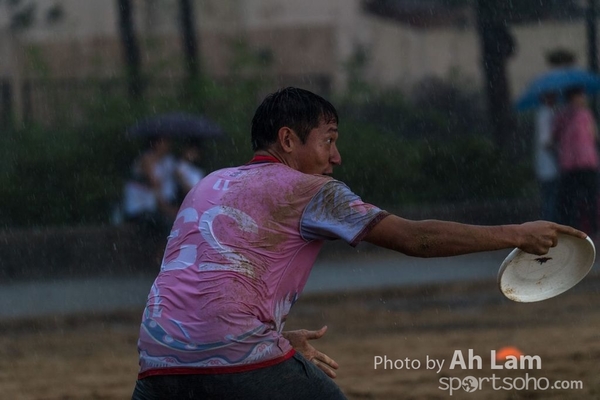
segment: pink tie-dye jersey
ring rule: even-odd
[[[160,271],[151,289],[144,312],[138,345],[140,357],[140,378],[151,375],[237,372],[275,364],[292,356],[293,348],[281,334],[288,313],[302,291],[324,239],[342,238],[354,246],[381,219],[389,214],[376,207],[363,202],[342,183],[326,176],[304,174],[278,163],[260,163],[216,171],[203,179],[187,196],[181,207],[169,238]]]

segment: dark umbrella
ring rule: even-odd
[[[518,111],[523,111],[540,106],[540,96],[545,93],[554,92],[558,94],[562,99],[565,90],[577,86],[584,88],[589,95],[600,91],[600,76],[577,68],[566,68],[549,72],[533,80],[519,97],[514,105]]]
[[[128,136],[132,138],[157,137],[165,137],[189,139],[217,138],[224,135],[222,128],[211,120],[204,116],[178,112],[163,114],[147,118],[139,121],[127,130]]]

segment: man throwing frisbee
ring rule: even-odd
[[[480,226],[433,220],[415,221],[400,218],[363,201],[344,184],[331,177],[334,167],[342,162],[337,148],[339,115],[333,105],[318,95],[298,88],[285,88],[266,97],[252,118],[251,137],[254,156],[246,165],[215,171],[198,183],[185,198],[169,236],[160,271],[151,288],[143,315],[138,343],[140,369],[132,399],[346,399],[332,379],[338,366],[336,362],[313,347],[308,341],[325,335],[326,327],[316,331],[303,330],[287,332],[283,330],[288,313],[301,294],[324,240],[342,239],[354,247],[363,241],[418,257],[440,257],[517,247],[531,253],[544,254],[557,243],[557,235],[564,232],[585,239],[585,234],[570,227],[544,221],[532,222],[520,225]]]

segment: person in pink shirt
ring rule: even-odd
[[[331,358],[313,347],[309,341],[323,336],[328,329],[285,331],[284,326],[292,307],[300,297],[318,253],[325,241],[342,239],[354,247],[363,241],[418,257],[439,257],[517,247],[534,254],[544,254],[557,243],[558,232],[585,238],[584,232],[543,220],[519,225],[479,226],[432,220],[420,221],[407,220],[364,202],[343,183],[332,177],[333,169],[343,161],[336,145],[340,137],[337,112],[333,105],[318,95],[299,88],[284,88],[268,96],[257,109],[252,121],[251,137],[254,156],[247,164],[215,171],[204,178],[189,192],[182,204],[169,237],[160,271],[151,288],[143,314],[138,343],[140,369],[132,399],[346,399],[334,380],[339,365]]]
[[[584,219],[589,224],[590,236],[594,237],[597,233],[598,170],[600,165],[597,147],[598,136],[596,122],[592,113],[587,104],[587,99],[584,89],[580,87],[574,87],[565,91],[567,105],[556,117],[553,128],[553,140],[556,148],[560,173],[559,194],[559,222],[580,228]]]

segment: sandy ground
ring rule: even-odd
[[[302,298],[295,306],[286,327],[316,329],[326,324],[330,331],[315,344],[340,364],[337,382],[350,399],[600,399],[600,277],[591,275],[569,292],[544,302],[524,304],[511,302],[501,295],[493,282],[460,284],[456,283],[390,290],[366,291],[334,295],[313,295]],[[0,321],[0,391],[2,399],[129,399],[137,372],[136,338],[141,309],[116,313],[37,319]],[[516,346],[530,358],[491,363],[492,351],[509,345]],[[475,392],[468,392],[460,386],[469,381],[469,376],[476,379]],[[560,380],[561,389],[550,389]],[[464,357],[464,366],[460,362],[460,354]],[[376,367],[377,359],[383,362]]]

